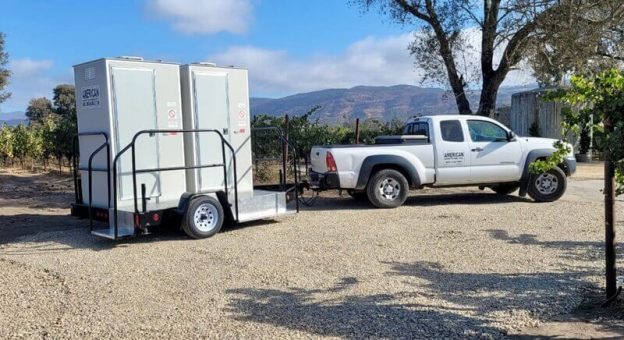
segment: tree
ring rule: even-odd
[[[508,74],[524,60],[532,61],[537,65],[542,65],[543,57],[548,56],[551,46],[557,45],[559,35],[566,33],[568,41],[588,43],[592,46],[599,46],[608,28],[613,32],[622,32],[624,12],[624,2],[617,0],[588,1],[579,0],[353,0],[367,10],[375,6],[399,23],[419,25],[421,30],[416,33],[414,42],[409,47],[419,66],[425,70],[427,79],[448,83],[454,95],[460,114],[473,114],[466,92],[470,83],[481,82],[481,94],[476,114],[488,116],[494,112],[498,90]],[[584,53],[579,53],[574,61],[581,62],[589,54],[598,55],[610,49],[588,49]],[[473,47],[478,54],[478,63],[472,63],[467,51]],[[471,46],[469,39],[480,33],[479,46]],[[562,57],[573,57],[574,53],[560,54],[562,64],[567,65],[572,62]],[[621,41],[621,35],[613,34],[614,41]],[[565,29],[578,24],[579,29],[571,30]],[[595,34],[586,34],[591,29]],[[575,68],[566,66],[561,69]]]
[[[75,89],[74,85],[62,84],[57,86],[53,90],[54,112],[58,114],[60,118],[57,122],[57,127],[55,131],[56,145],[56,149],[55,153],[59,163],[59,171],[62,171],[62,160],[64,155],[70,162],[74,158],[73,142],[73,138],[77,133],[77,115],[76,106]]]
[[[4,101],[10,97],[11,93],[4,90],[8,84],[9,79],[11,74],[9,70],[5,67],[8,63],[8,53],[4,51],[4,34],[0,33],[0,103],[4,102]]]
[[[8,160],[12,160],[14,156],[13,149],[14,142],[13,141],[13,132],[11,128],[4,123],[0,129],[0,155],[3,159],[4,166],[6,165]]]
[[[563,117],[563,137],[571,130],[578,135],[590,120],[588,115],[593,115],[595,121],[602,125],[604,135],[599,146],[604,151],[605,163],[604,193],[605,197],[605,246],[606,268],[606,293],[607,299],[612,299],[617,293],[616,271],[615,262],[616,258],[615,237],[615,195],[624,194],[624,72],[613,69],[601,73],[593,77],[575,76],[571,78],[571,87],[551,92],[548,97],[571,105],[582,106],[582,110],[566,110]],[[565,144],[558,141],[555,145],[557,150],[552,156],[546,159],[534,162],[530,167],[531,173],[539,173],[549,170],[561,162],[569,150]]]
[[[28,129],[22,124],[17,125],[13,130],[12,142],[13,140],[13,155],[20,159],[20,164],[23,168],[25,159],[28,153],[29,142],[29,138]]]
[[[26,117],[32,122],[37,122],[41,120],[45,117],[50,115],[54,113],[53,107],[52,106],[52,102],[48,99],[44,97],[35,98],[31,99],[25,113]]]
[[[76,113],[75,86],[67,84],[62,84],[57,86],[53,90],[53,99],[55,111],[58,114],[62,116],[75,117]]]

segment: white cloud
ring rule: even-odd
[[[9,67],[11,71],[14,78],[24,78],[32,76],[37,74],[43,72],[47,71],[53,67],[53,62],[50,60],[35,60],[28,58],[18,59],[10,62]]]
[[[347,47],[343,52],[331,55],[314,55],[297,59],[284,51],[267,49],[251,46],[238,46],[232,47],[223,52],[209,56],[208,61],[213,61],[221,65],[234,65],[248,68],[250,72],[250,81],[252,89],[254,95],[280,95],[329,88],[343,88],[361,85],[380,85],[415,84],[421,79],[422,75],[413,65],[413,59],[409,54],[407,47],[411,39],[411,33],[383,38],[369,37],[356,42]]]
[[[0,112],[24,111],[26,108],[30,99],[37,97],[52,97],[52,91],[55,86],[62,83],[73,83],[72,72],[67,72],[59,75],[54,73],[52,69],[55,64],[50,60],[36,60],[28,58],[11,60],[8,65],[8,69],[12,72],[7,90],[12,93],[11,97],[5,102],[0,105]]]
[[[381,37],[368,37],[353,43],[340,53],[328,55],[324,54],[297,58],[282,50],[265,49],[253,46],[233,46],[221,53],[214,54],[208,57],[207,61],[215,62],[220,65],[233,65],[248,68],[250,73],[250,85],[253,96],[278,96],[330,88],[348,88],[360,85],[388,85],[405,84],[420,85],[425,71],[416,66],[408,48],[409,43],[413,40],[413,32],[404,34]],[[527,85],[535,82],[528,70],[518,70],[510,73],[503,86]],[[479,62],[478,49],[472,49],[462,58],[469,62]],[[441,88],[448,84],[440,84]]]
[[[149,11],[170,22],[174,30],[187,34],[208,34],[222,32],[226,32],[238,34],[245,33],[248,29],[249,24],[252,18],[253,7],[250,0],[148,0],[147,6]]]

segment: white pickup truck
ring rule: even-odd
[[[356,199],[368,200],[375,206],[381,208],[393,208],[402,205],[406,200],[410,190],[426,187],[444,187],[477,186],[481,188],[489,188],[502,195],[510,194],[519,188],[519,194],[524,197],[528,193],[535,201],[548,202],[559,199],[565,193],[567,177],[576,171],[576,162],[572,152],[566,156],[565,161],[556,168],[538,175],[530,174],[528,170],[530,162],[545,158],[555,152],[554,139],[515,136],[513,132],[495,120],[478,116],[452,115],[414,117],[407,121],[402,136],[387,136],[377,137],[375,145],[348,145],[314,146],[311,151],[310,185],[312,189],[319,190],[336,189],[345,190]]]

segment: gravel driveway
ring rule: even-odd
[[[598,181],[572,181],[569,193],[556,203],[538,204],[515,196],[503,197],[473,189],[427,191],[409,199],[406,205],[394,210],[376,210],[347,198],[328,196],[298,215],[230,228],[208,240],[190,240],[178,232],[164,231],[118,244],[89,236],[85,220],[79,228],[74,227],[18,237],[0,247],[0,338],[23,337],[83,338],[88,337],[166,338],[209,337],[259,338],[362,337],[504,337],[508,332],[531,326],[576,308],[588,291],[602,284],[603,260],[602,242],[603,235],[602,214]],[[31,224],[62,226],[75,220],[56,211],[39,211]],[[19,200],[4,199],[0,206],[0,236],[6,220],[19,218]]]

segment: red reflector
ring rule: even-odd
[[[152,216],[152,220],[155,222],[158,222],[160,220],[160,216],[156,213],[155,212]]]
[[[330,153],[332,152],[327,152],[326,155],[326,166],[329,172],[336,172],[337,170],[337,168],[336,163],[332,154]]]

